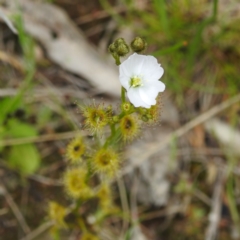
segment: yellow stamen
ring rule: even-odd
[[[130,86],[135,88],[143,85],[142,82],[141,78],[140,78],[136,76],[135,76],[131,78],[130,81]]]

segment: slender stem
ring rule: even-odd
[[[77,213],[79,209],[81,206],[82,202],[80,198],[76,200],[76,205],[73,211],[75,213]]]
[[[233,177],[229,177],[229,179],[227,183],[227,194],[229,206],[232,217],[233,220],[236,225],[239,223],[239,217],[237,209],[236,202],[234,198],[234,179]]]
[[[120,60],[120,57],[119,56],[115,56],[117,57],[113,57],[115,58],[115,62],[118,67],[121,63]]]
[[[216,21],[217,17],[218,9],[218,0],[214,0],[213,3],[213,10],[212,15],[213,21]]]
[[[115,132],[109,136],[106,140],[105,145],[104,143],[103,147],[106,148],[110,145],[113,145],[119,141],[120,137],[120,129],[118,128],[114,130],[116,131]]]
[[[111,130],[111,134],[106,140],[103,146],[104,148],[108,147],[108,146],[111,141],[112,140],[116,137],[118,137],[116,131],[115,125],[117,124],[114,123],[110,125]],[[122,86],[121,91],[121,99],[122,103],[126,102],[126,98],[125,94],[126,92],[124,88]],[[124,114],[126,113],[122,112],[118,115],[119,119],[120,119],[126,115]],[[117,57],[116,60],[117,62]]]
[[[83,232],[87,233],[88,231],[84,222],[80,217],[78,220],[78,223],[80,227]]]
[[[111,135],[114,135],[115,133],[116,128],[115,130],[115,124],[111,124],[110,126],[111,130]]]
[[[128,216],[129,219],[130,213],[129,206],[127,197],[126,188],[124,183],[122,179],[121,178],[117,178],[117,182],[120,195],[121,203],[123,212],[127,214],[126,215]],[[129,221],[127,221],[124,219],[123,219],[122,234],[120,235],[123,235],[126,231],[128,227],[129,223]]]
[[[122,103],[126,102],[125,91],[124,87],[122,87],[121,90],[121,97]]]
[[[130,114],[134,113],[134,110],[131,111],[127,113],[123,112],[122,112],[118,115],[119,119],[119,120],[123,118],[123,117],[127,115],[132,115]]]
[[[115,123],[114,123],[110,125],[111,133],[110,135],[106,140],[103,146],[105,149],[109,144],[110,140],[114,137],[116,129],[115,128]]]

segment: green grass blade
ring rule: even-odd
[[[160,23],[164,32],[165,32],[168,37],[170,37],[171,33],[170,32],[170,27],[169,20],[167,12],[166,4],[164,0],[154,0],[153,2],[153,6],[154,6],[160,20]]]

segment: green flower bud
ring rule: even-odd
[[[141,115],[145,115],[147,113],[147,109],[146,108],[138,107],[137,110]]]
[[[150,114],[148,114],[146,115],[148,119],[152,119],[154,117]]]
[[[147,46],[147,44],[145,40],[140,37],[136,37],[131,43],[131,47],[134,52],[140,53],[146,50]]]
[[[114,43],[115,47],[115,51],[118,55],[118,56],[122,57],[129,53],[129,46],[128,46],[123,38],[121,38],[117,39]]]
[[[116,123],[119,121],[119,117],[117,116],[113,116],[112,120],[115,124]]]
[[[121,107],[122,111],[126,113],[129,112],[130,112],[131,108],[131,104],[129,102],[126,102],[122,103]]]
[[[142,121],[147,122],[148,122],[149,118],[145,115],[144,114],[141,118]]]
[[[108,49],[111,54],[114,54],[116,50],[115,44],[113,43],[109,45]]]
[[[110,117],[112,115],[113,111],[112,106],[111,105],[106,108],[106,112]]]

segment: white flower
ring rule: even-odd
[[[150,56],[140,55],[135,53],[132,55],[120,65],[119,69],[120,73],[120,81],[122,85],[127,91],[127,95],[130,101],[135,107],[139,107],[150,108],[151,106],[156,104],[156,98],[159,92],[163,92],[165,89],[165,84],[159,81],[164,72],[163,68],[158,63],[156,57]]]

